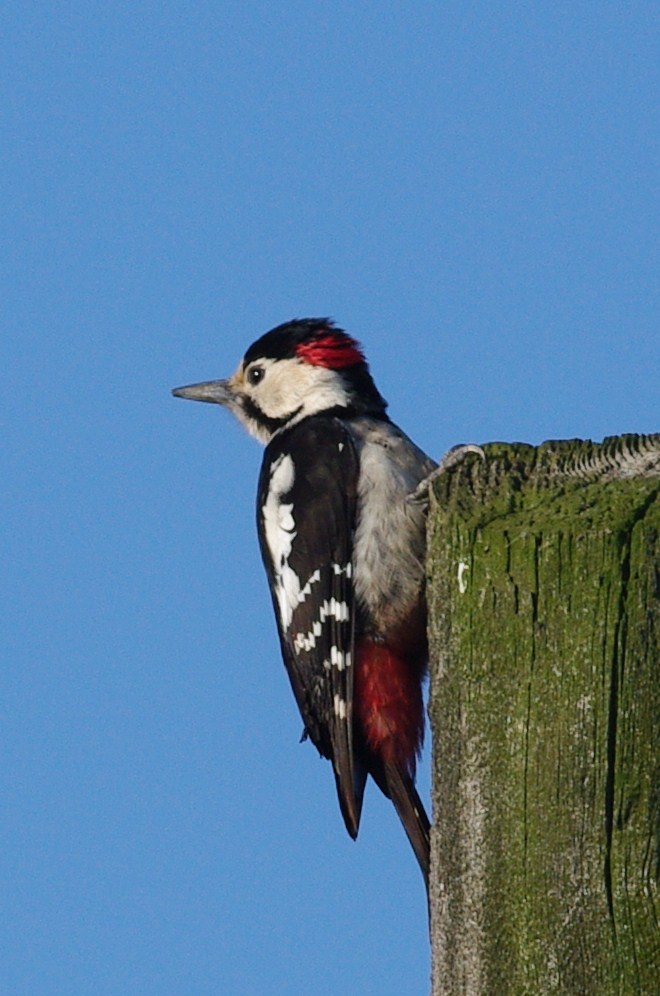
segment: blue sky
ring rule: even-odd
[[[330,315],[362,341],[393,417],[433,456],[462,441],[523,440],[659,431],[660,356],[658,329],[659,23],[656,3],[304,3],[14,3],[2,14],[2,366],[2,691],[1,843],[3,992],[14,994],[421,994],[428,991],[429,962],[422,881],[391,807],[371,789],[357,844],[344,834],[329,766],[298,741],[301,727],[282,667],[254,530],[254,497],[261,451],[223,411],[171,399],[171,386],[227,375],[256,336],[292,316]]]

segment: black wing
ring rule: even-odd
[[[341,809],[349,833],[356,837],[366,774],[354,759],[352,715],[355,617],[351,558],[356,509],[359,462],[351,437],[338,419],[317,416],[308,419],[273,439],[267,447],[259,481],[257,515],[261,551],[271,587],[283,657],[308,736],[323,756],[332,759]]]

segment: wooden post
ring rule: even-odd
[[[434,746],[431,904],[434,996],[567,995],[592,996],[656,996],[660,991],[660,576],[660,435],[613,437],[598,445],[582,441],[551,442],[540,446],[489,444],[483,460],[472,454],[436,482],[430,508],[429,595],[431,650],[431,720]]]

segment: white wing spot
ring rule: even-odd
[[[334,697],[334,711],[339,719],[345,719],[347,714],[346,709],[346,701],[341,698],[337,693]]]
[[[333,598],[322,603],[319,609],[319,619],[312,624],[312,629],[307,633],[297,633],[294,638],[294,649],[297,651],[302,649],[307,652],[315,647],[317,640],[321,634],[323,625],[328,617],[332,617],[341,622],[348,622],[350,618],[349,605],[345,602],[340,602]],[[343,654],[334,646],[331,651],[337,659],[331,657],[331,662],[324,662],[324,666],[329,668],[331,663],[341,669],[345,666],[350,666],[350,654]],[[319,580],[312,575],[310,580]],[[299,597],[297,604],[304,600]]]
[[[346,668],[350,667],[351,661],[351,657],[350,652],[344,652],[335,646],[332,646],[330,656],[330,664],[336,667],[340,671],[342,671]]]
[[[298,604],[304,602],[307,597],[311,592],[312,585],[321,580],[321,574],[320,569],[317,569],[310,577],[305,585],[301,590],[299,594]]]
[[[347,602],[340,602],[333,598],[329,601],[327,600],[320,606],[319,617],[322,623],[329,616],[333,616],[339,621],[349,621],[349,608]]]
[[[298,633],[294,638],[294,651],[304,650],[308,652],[315,647],[318,638],[321,634],[323,625],[319,622],[314,622],[312,629],[308,634]]]

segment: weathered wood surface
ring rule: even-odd
[[[585,994],[589,996],[657,996],[660,992],[659,874],[660,838],[660,436],[624,436],[596,444],[580,441],[553,442],[540,446],[489,444],[483,460],[473,454],[437,482],[430,509],[429,584],[431,651],[431,718],[434,746],[434,818],[431,899],[434,996],[521,994]]]

